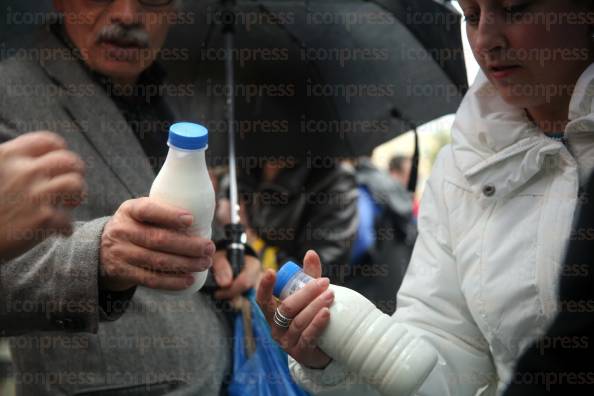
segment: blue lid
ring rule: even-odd
[[[289,261],[283,265],[277,273],[277,276],[274,288],[272,293],[278,298],[280,298],[281,293],[283,289],[293,276],[298,273],[302,271],[302,268],[297,264],[291,261]]]
[[[193,150],[205,149],[208,145],[208,130],[204,127],[198,124],[186,122],[179,123],[176,123],[170,126],[169,133],[169,139],[168,144],[180,149]]]

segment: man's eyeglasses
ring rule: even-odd
[[[137,0],[141,5],[149,7],[159,7],[166,6],[171,4],[175,1],[173,0]],[[111,3],[115,0],[92,0],[92,2],[99,3]]]

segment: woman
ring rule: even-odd
[[[453,131],[453,143],[442,150],[424,194],[419,221],[419,235],[408,271],[398,297],[398,308],[394,318],[431,343],[440,354],[440,362],[418,393],[425,395],[445,395],[462,396],[501,392],[511,380],[515,362],[526,347],[544,330],[561,307],[556,302],[556,290],[561,260],[570,231],[580,187],[586,180],[594,165],[594,116],[592,112],[594,84],[592,12],[594,7],[591,0],[459,0],[468,23],[467,33],[474,55],[483,70],[459,109]],[[274,337],[292,357],[291,370],[296,380],[314,391],[345,383],[343,369],[313,345],[329,320],[328,307],[333,299],[325,281],[314,282],[282,303],[277,309],[293,320],[287,330],[271,323]],[[278,305],[270,294],[275,275],[267,272],[261,283],[258,298],[269,319]],[[308,253],[303,266],[312,275],[319,276],[319,262],[314,254]],[[364,394],[349,378],[350,385],[342,394]]]

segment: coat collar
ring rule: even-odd
[[[91,78],[88,72],[73,53],[54,35],[47,31],[43,31],[37,39],[38,47],[51,54],[39,63],[52,82],[64,90],[64,94],[58,96],[57,100],[63,109],[80,128],[82,132],[103,160],[132,196],[145,196],[148,192],[148,187],[146,181],[154,178],[153,171],[140,144],[131,129],[113,101],[109,98],[104,89]]]
[[[486,200],[503,198],[524,185],[541,170],[551,156],[558,156],[564,148],[562,143],[546,137],[528,118],[523,110],[507,104],[499,95],[484,74],[480,72],[479,76],[465,97],[457,114],[452,133],[452,147],[456,164],[475,192],[479,193],[487,187],[494,187]],[[570,122],[565,130],[570,143],[575,134],[587,132],[590,137],[594,137],[590,131],[594,131],[593,97],[594,89],[594,64],[582,74],[578,81],[571,101],[569,115]],[[584,163],[585,171],[589,171],[593,168]]]

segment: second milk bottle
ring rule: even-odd
[[[358,374],[369,384],[375,387],[385,396],[412,396],[421,386],[437,363],[437,353],[433,347],[417,336],[413,334],[404,326],[376,308],[373,303],[360,294],[350,289],[335,285],[329,285],[335,296],[330,308],[330,321],[319,340],[318,346],[333,359],[342,364],[350,371]],[[288,261],[279,271],[273,294],[282,301],[303,287],[313,279],[303,272],[297,264]]]

